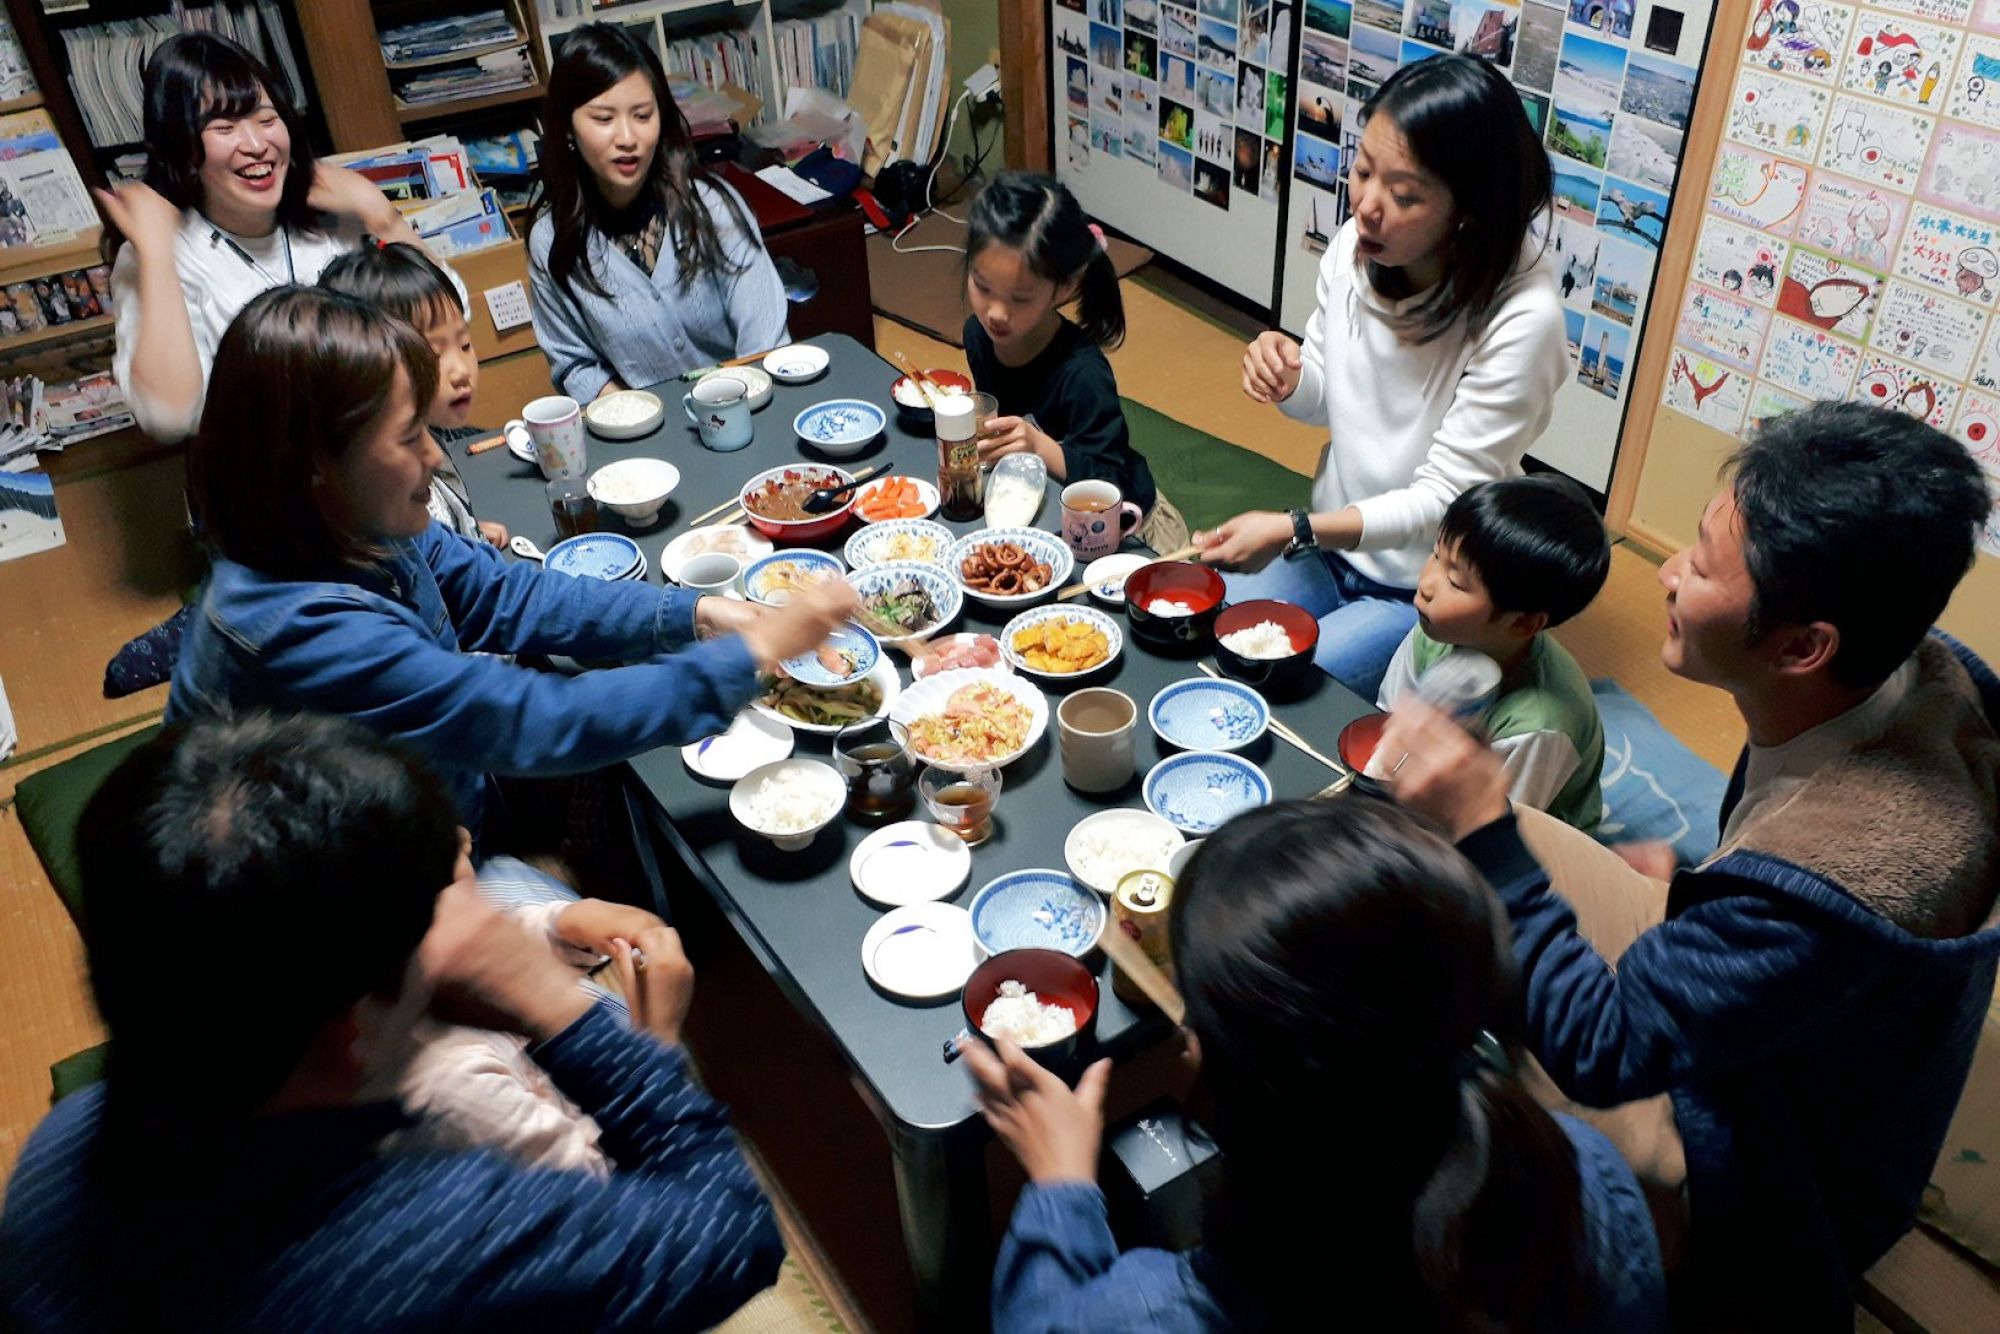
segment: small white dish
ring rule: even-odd
[[[933,483],[923,478],[906,475],[875,479],[857,489],[854,516],[866,525],[912,522],[933,517],[941,501],[940,493]],[[886,519],[872,519],[861,508],[871,493],[888,484],[897,482],[907,483],[913,486],[924,507],[923,515]]]
[[[744,524],[700,526],[683,532],[666,544],[660,556],[659,567],[664,577],[675,583],[680,582],[682,568],[693,556],[714,552],[737,556],[746,566],[772,553],[774,547],[771,540]]]
[[[502,431],[506,449],[512,457],[524,463],[539,466],[539,461],[531,438],[524,427],[517,431]]]
[[[797,851],[809,846],[820,831],[839,817],[846,798],[846,783],[840,774],[830,766],[818,760],[794,757],[759,766],[743,776],[732,788],[729,803],[731,814],[745,829],[769,840],[781,851]],[[787,772],[803,774],[808,778],[822,800],[824,816],[809,828],[776,831],[760,826],[753,817],[752,805],[755,795],[766,780]]]
[[[767,716],[746,709],[735,717],[725,732],[681,747],[681,755],[688,768],[699,776],[718,782],[734,783],[756,768],[790,758],[796,740],[791,729]]]
[[[861,962],[869,980],[886,992],[911,1000],[933,1000],[957,995],[979,962],[970,915],[965,909],[944,903],[926,902],[897,907],[878,920],[865,935],[861,947]]]
[[[1186,843],[1186,837],[1168,821],[1149,811],[1127,808],[1101,811],[1086,818],[1072,828],[1064,844],[1065,863],[1075,879],[1102,894],[1109,895],[1116,889],[1117,881],[1134,870],[1169,871],[1172,859]],[[1155,843],[1171,843],[1168,855],[1159,859],[1161,865],[1151,865],[1143,858],[1135,859],[1132,864],[1105,878],[1093,878],[1079,863],[1080,852],[1089,838],[1116,835],[1126,843],[1140,835],[1150,836]]]
[[[761,366],[773,379],[789,385],[807,383],[825,372],[830,363],[830,354],[824,349],[813,345],[794,344],[779,348],[766,355]]]
[[[624,390],[595,399],[585,407],[583,415],[590,432],[605,439],[620,440],[635,439],[651,433],[659,427],[664,416],[664,403],[655,394],[641,390]]]
[[[1125,604],[1125,581],[1131,574],[1151,561],[1150,557],[1136,553],[1113,553],[1093,561],[1085,568],[1082,578],[1092,598],[1108,606],[1121,607]]]
[[[679,484],[682,475],[675,465],[664,460],[649,458],[634,458],[611,463],[590,474],[586,486],[593,499],[620,515],[630,524],[642,527],[657,522],[664,503]]]
[[[913,820],[889,825],[868,835],[855,849],[849,860],[850,878],[856,889],[865,897],[888,908],[949,898],[968,880],[972,859],[970,847],[956,834],[935,823]]]
[[[745,385],[748,407],[754,412],[768,405],[774,394],[772,376],[755,366],[720,367],[701,376],[702,380],[718,377],[734,378]]]

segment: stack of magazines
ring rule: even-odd
[[[537,81],[526,40],[505,12],[497,10],[475,14],[452,16],[388,29],[379,35],[394,92],[402,106],[413,107],[495,94],[531,86]]]
[[[122,392],[107,370],[68,382],[48,386],[31,373],[0,381],[0,394],[4,394],[4,416],[0,416],[0,470],[19,472],[35,466],[36,451],[60,451],[69,445],[134,424]]]

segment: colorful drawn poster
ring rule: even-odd
[[[1755,149],[1807,163],[1814,161],[1831,98],[1825,89],[1746,67],[1741,71],[1727,120],[1726,136],[1733,141]]]
[[[2000,129],[2000,36],[1968,36],[1960,63],[1955,73],[1945,111],[1949,117]]]
[[[1918,19],[1955,26],[1964,26],[1973,12],[1975,3],[1990,4],[1993,0],[1875,0],[1879,7]]]
[[[1915,189],[1936,121],[1928,116],[1842,94],[1835,98],[1818,155],[1818,165],[1870,183],[1883,185],[1907,193]]]
[[[1746,419],[1746,428],[1752,430],[1760,428],[1770,420],[1807,406],[1807,400],[1759,380],[1755,383],[1750,396]]]
[[[2000,0],[1975,0],[1972,16],[1969,21],[1971,27],[1982,32],[2000,34]]]
[[[1865,338],[1879,298],[1884,279],[1842,260],[1795,246],[1778,293],[1777,312],[1814,327],[1858,340]]]
[[[1740,431],[1748,404],[1753,381],[1746,373],[1710,359],[1697,350],[1676,346],[1670,352],[1664,403],[1718,430],[1734,435]]]
[[[1931,154],[1918,189],[1919,198],[1979,216],[1992,216],[2000,211],[2000,133],[1946,122],[1939,126],[1932,139]]]
[[[1955,418],[1960,388],[1927,371],[1876,353],[1870,353],[1862,360],[1850,400],[1874,406],[1897,409],[1942,430]]]
[[[1679,341],[1696,347],[1712,357],[1747,371],[1756,367],[1770,317],[1764,310],[1738,297],[1690,283],[1679,323]]]
[[[1708,198],[1708,211],[1772,234],[1791,235],[1807,191],[1807,173],[1804,167],[1725,142],[1719,146]]]
[[[1765,4],[1756,15],[1744,42],[1743,63],[1793,77],[1825,83],[1833,82],[1857,11],[1851,6],[1807,0],[1803,5],[1791,4],[1792,18],[1780,19],[1773,4]]]
[[[1949,74],[1954,68],[1963,33],[1864,8],[1854,26],[1841,76],[1842,89],[1932,113],[1942,110],[1949,95]]]
[[[1655,253],[1647,248],[1607,238],[1602,244],[1596,267],[1591,299],[1591,310],[1630,327],[1640,319],[1640,309],[1652,284]]]
[[[1757,371],[1759,378],[1806,400],[1845,398],[1861,356],[1860,349],[1822,330],[1778,318],[1772,320]]]
[[[1980,549],[1991,555],[2000,555],[2000,398],[1973,391],[1965,394],[1951,432],[1966,448],[1986,476],[1993,505],[1979,538]]]
[[[1705,218],[1697,241],[1689,277],[1697,282],[1742,297],[1769,310],[1775,303],[1780,275],[1784,272],[1789,247],[1785,239],[1743,227],[1713,215]]]
[[[1586,321],[1580,352],[1577,381],[1613,400],[1621,397],[1630,360],[1631,330],[1594,315]]]
[[[2000,251],[1996,251],[1996,223],[1966,217],[1920,202],[1914,208],[1896,264],[1895,275],[1991,309],[2000,293]]]
[[[2000,318],[1993,322],[1984,347],[1975,359],[1968,377],[1970,384],[1977,388],[2000,392]]]
[[[1942,294],[1899,281],[1891,281],[1882,295],[1869,345],[1952,380],[1967,380],[1990,321],[1987,313]]]
[[[1891,267],[1892,247],[1901,234],[1909,201],[1896,193],[1822,172],[1815,175],[1794,233],[1798,241],[1885,275]]]

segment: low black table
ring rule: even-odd
[[[787,997],[831,1037],[889,1137],[904,1234],[925,1327],[958,1330],[983,1326],[992,1255],[983,1158],[984,1130],[964,1070],[941,1061],[942,1043],[962,1025],[955,1000],[913,1004],[875,990],[860,965],[860,941],[883,911],[851,887],[847,857],[869,830],[840,818],[801,852],[782,853],[736,824],[727,809],[728,789],[691,774],[673,747],[633,758],[630,769],[658,807],[662,829]],[[661,549],[697,515],[734,496],[748,477],[766,468],[820,458],[791,429],[797,412],[824,399],[851,397],[873,401],[890,412],[890,427],[861,457],[834,461],[849,469],[882,462],[887,472],[936,477],[936,441],[897,426],[889,391],[898,370],[849,337],[830,335],[811,340],[832,354],[828,373],[806,386],[778,385],[771,403],[755,414],[755,439],[743,450],[718,454],[701,447],[679,406],[686,386],[677,381],[652,388],[668,404],[664,425],[650,436],[623,442],[588,439],[590,467],[630,457],[663,457],[680,467],[684,479],[654,526],[624,530],[640,540],[656,583]],[[1113,807],[1143,808],[1137,777],[1119,792],[1097,797],[1074,792],[1062,779],[1055,720],[1027,756],[1006,768],[991,841],[975,849],[970,881],[950,901],[965,905],[986,881],[1020,868],[1065,868],[1062,845],[1071,826],[1091,813]],[[460,446],[453,452],[479,513],[546,547],[555,537],[539,471],[498,449],[468,459]],[[1142,718],[1150,698],[1168,683],[1199,674],[1198,657],[1163,657],[1128,634],[1119,661],[1078,684],[1112,686],[1132,697],[1142,714],[1137,744],[1139,773],[1170,752]],[[1273,701],[1274,713],[1330,754],[1340,727],[1372,706],[1316,672],[1299,697]],[[1103,997],[1096,1027],[1097,1054],[1122,1059],[1170,1035],[1169,1025],[1155,1010],[1133,1011],[1111,991],[1108,962],[1097,960]],[[1242,753],[1267,771],[1278,799],[1309,797],[1336,775],[1287,744],[1267,735]],[[961,628],[995,633],[1010,615],[966,598]],[[799,731],[795,753],[823,757],[830,751],[827,736]],[[1052,484],[1039,523],[1053,530],[1060,510]],[[852,524],[822,545],[836,551],[855,530]],[[620,521],[606,510],[603,526],[621,531]],[[1067,692],[1036,679],[1053,696]]]

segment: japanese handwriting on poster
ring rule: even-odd
[[[1959,411],[1951,432],[1966,448],[1986,476],[1993,504],[1980,536],[1980,548],[1989,554],[2000,555],[2000,397],[1971,390],[1963,395]]]
[[[1941,110],[1949,94],[1948,78],[1955,65],[1962,32],[1864,9],[1854,28],[1840,83],[1845,90],[1932,112]]]
[[[1882,283],[1881,277],[1835,258],[1795,247],[1779,290],[1777,312],[1809,325],[1855,339],[1864,338],[1875,310]]]
[[[1747,67],[1740,72],[1734,98],[1729,107],[1727,138],[1755,149],[1809,163],[1817,151],[1830,100],[1826,90]]]
[[[1802,167],[1724,142],[1718,149],[1716,165],[1710,187],[1708,206],[1711,212],[1760,230],[1780,235],[1791,235],[1806,191],[1807,173]]]
[[[2000,133],[1947,123],[1940,125],[1933,138],[1930,158],[1918,190],[1920,198],[1978,216],[1992,216],[2000,211]]]
[[[1890,281],[1879,306],[1870,346],[1953,380],[1968,378],[1990,319],[1985,312],[1935,292],[1899,281]]]
[[[1954,76],[1945,110],[1950,117],[2000,129],[2000,35],[1988,36],[1973,35],[1966,40],[1964,53]]]
[[[1891,267],[1892,249],[1902,231],[1909,200],[1892,192],[1822,173],[1814,178],[1794,233],[1798,241],[1885,275]]]
[[[1767,338],[1757,376],[1785,391],[1809,400],[1845,397],[1860,358],[1860,350],[1825,331],[1774,318]]]
[[[1705,219],[1697,243],[1690,276],[1693,280],[1745,298],[1768,309],[1775,303],[1779,277],[1784,268],[1789,246],[1783,239],[1742,227],[1712,215]]]
[[[1851,399],[1874,406],[1897,409],[1940,429],[1948,425],[1956,414],[1959,388],[1928,372],[1877,353],[1871,353],[1861,363]]]
[[[1807,406],[1807,400],[1757,380],[1750,396],[1746,417],[1746,428],[1757,429],[1774,418]]]
[[[1698,350],[1676,346],[1670,352],[1664,403],[1732,436],[1740,430],[1749,399],[1751,382],[1749,375],[1707,357]]]
[[[1994,222],[1977,220],[1921,203],[1915,206],[1896,264],[1895,275],[1990,309],[2000,293],[2000,250],[1996,250],[1996,228]]]
[[[1778,73],[1828,84],[1836,77],[1856,12],[1852,6],[1808,0],[1802,5],[1795,0],[1758,0],[1758,8],[1744,43],[1744,62]]]
[[[2000,320],[1993,320],[1984,348],[1975,358],[1968,379],[1973,387],[2000,393]]]
[[[1935,122],[1932,117],[1843,95],[1835,98],[1820,147],[1818,165],[1873,184],[1883,185],[1906,193],[1912,191],[1918,179]]]
[[[1679,340],[1721,361],[1747,371],[1755,367],[1769,317],[1765,311],[1736,296],[1690,284],[1679,327]]]
[[[1976,3],[1991,3],[1991,0],[1876,0],[1878,7],[1918,19],[1955,26],[1964,26]]]

